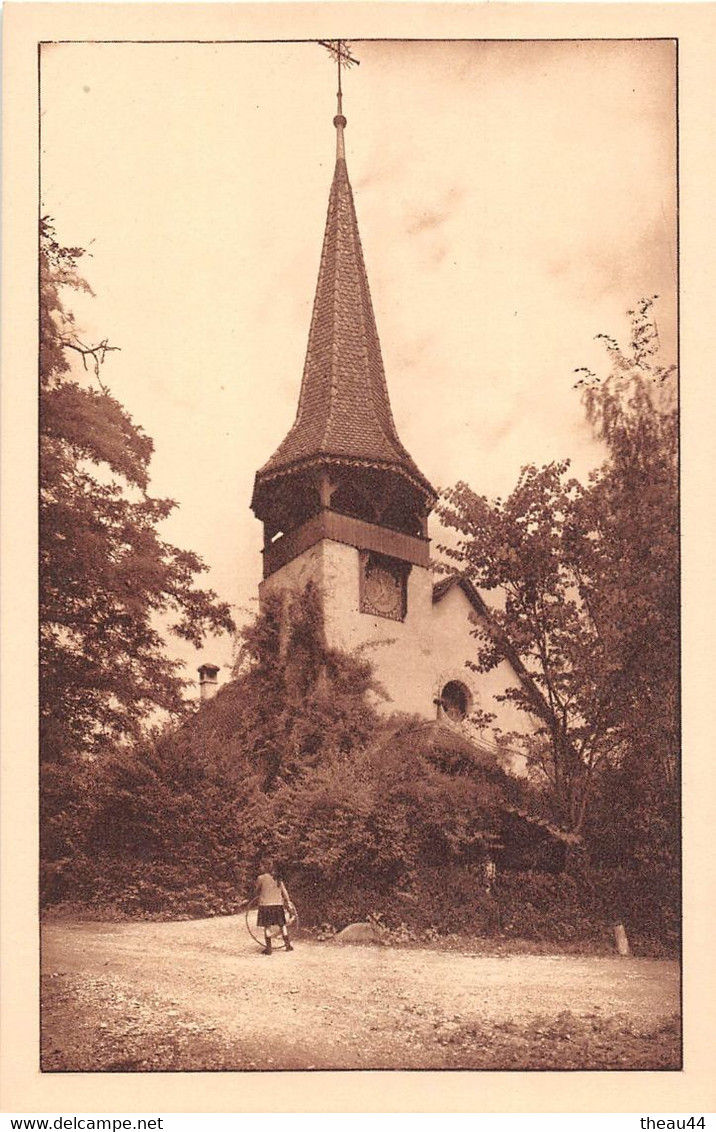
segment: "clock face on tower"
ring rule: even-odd
[[[362,612],[397,620],[403,620],[406,612],[406,588],[407,578],[404,564],[370,553],[361,556],[361,580],[360,607]]]

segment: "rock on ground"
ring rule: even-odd
[[[341,944],[380,944],[382,941],[378,932],[374,925],[368,922],[358,922],[349,925],[335,935],[334,942]]]

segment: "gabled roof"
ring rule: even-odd
[[[552,712],[541,690],[503,629],[496,622],[490,610],[472,581],[466,575],[455,573],[447,576],[433,586],[433,604],[441,601],[454,586],[458,586],[465,594],[473,608],[498,646],[505,659],[511,666],[531,701],[533,714],[549,724],[552,718]]]
[[[435,496],[434,489],[422,475],[398,437],[392,415],[350,183],[342,146],[343,117],[335,118],[339,133],[338,153],[330,195],[326,225],[297,414],[293,426],[279,448],[256,475],[256,491],[266,481],[292,470],[321,463],[344,463],[386,468],[400,474],[432,500]]]

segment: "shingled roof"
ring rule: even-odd
[[[257,472],[255,492],[266,482],[292,470],[324,463],[354,464],[392,470],[405,478],[432,500],[435,490],[422,475],[398,437],[392,415],[350,183],[344,156],[342,132],[346,120],[337,116],[338,152],[332,185],[297,415],[291,430],[268,462]]]

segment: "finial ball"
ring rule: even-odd
[[[341,127],[345,128],[347,124],[347,119],[341,114],[335,116],[333,120],[333,124],[336,128],[340,126]]]

